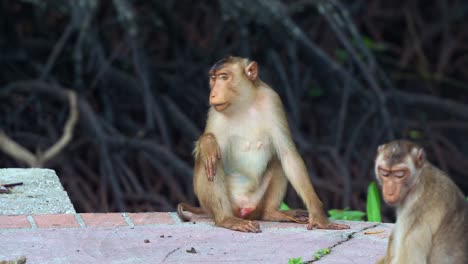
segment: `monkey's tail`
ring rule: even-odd
[[[186,203],[179,203],[177,207],[177,212],[182,221],[186,222],[191,220],[191,218],[188,214],[187,216],[187,212],[189,212],[193,214],[204,214],[206,213],[204,209],[200,207],[198,207],[192,206]]]

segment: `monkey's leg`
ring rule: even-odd
[[[229,191],[226,176],[220,163],[218,162],[216,174],[212,181],[209,181],[206,175],[205,169],[201,160],[196,160],[194,172],[194,184],[195,192],[203,208],[213,216],[216,225],[222,227],[238,231],[247,232],[261,232],[259,224],[256,222],[242,219],[234,216],[232,206],[229,197]]]

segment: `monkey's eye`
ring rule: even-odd
[[[220,74],[220,78],[225,81],[228,80],[228,75],[226,74]]]
[[[380,170],[380,175],[384,177],[388,177],[389,176],[389,172],[384,170]]]
[[[393,173],[395,177],[396,177],[400,178],[405,176],[405,171],[401,170],[402,171],[396,171]]]

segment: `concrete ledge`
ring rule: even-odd
[[[61,213],[72,214],[76,212],[66,192],[63,188],[54,170],[46,169],[0,169],[0,184],[6,184],[19,182],[23,182],[23,185],[14,187],[10,189],[10,193],[6,194],[0,194],[0,215],[44,214],[63,214]]]
[[[0,183],[25,182],[22,186],[14,187],[9,194],[0,194],[0,261],[17,259],[23,256],[27,257],[27,263],[55,264],[64,263],[288,263],[288,259],[301,257],[304,262],[312,261],[317,250],[328,248],[331,252],[313,263],[346,264],[350,263],[371,264],[385,254],[388,238],[394,225],[381,223],[340,221],[351,226],[350,230],[307,230],[305,225],[293,223],[260,222],[262,233],[257,234],[237,232],[214,226],[212,218],[207,216],[195,216],[192,222],[182,223],[175,213],[106,213],[96,214],[90,213],[76,214],[74,209],[55,172],[47,169],[0,169]]]

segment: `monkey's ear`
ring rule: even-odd
[[[381,153],[383,151],[385,144],[383,144],[377,147],[379,148],[377,149],[378,153]]]
[[[424,161],[426,156],[425,152],[423,148],[420,148],[418,151],[417,157],[419,159],[417,160]]]
[[[420,167],[424,164],[426,157],[426,155],[424,149],[420,147],[421,148],[414,148],[412,149],[412,153],[414,157],[416,165],[416,166]]]
[[[253,81],[257,79],[258,75],[258,66],[257,62],[253,61],[245,68],[245,72],[248,78]]]

